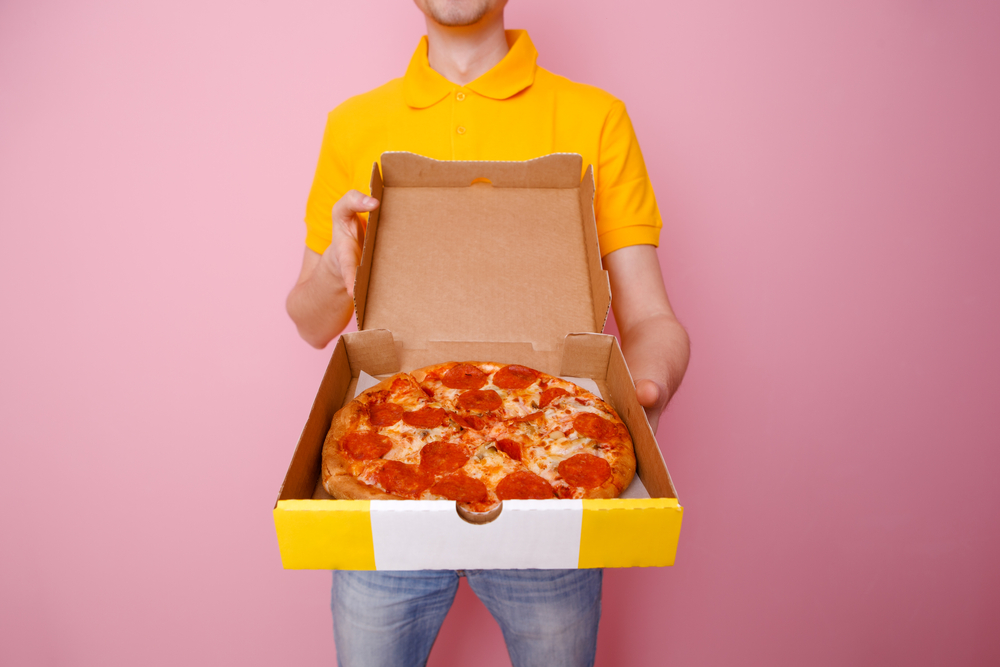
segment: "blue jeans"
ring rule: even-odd
[[[334,571],[332,605],[338,665],[342,667],[417,667],[425,665],[435,639],[456,594],[460,576],[466,576],[470,586],[500,625],[514,667],[591,667],[594,662],[600,610],[602,570],[512,570]]]

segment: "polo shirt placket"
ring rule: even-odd
[[[471,123],[470,107],[473,101],[469,98],[474,97],[463,87],[457,89],[450,97],[452,108],[452,130],[453,134],[452,145],[452,159],[459,160],[470,160],[469,139],[470,141],[469,131]]]

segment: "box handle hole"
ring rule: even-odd
[[[459,517],[470,524],[481,525],[487,524],[498,518],[502,510],[502,500],[498,506],[486,512],[473,512],[465,508],[460,503],[456,502],[456,509]]]
[[[483,184],[487,185],[492,186],[492,182],[489,178],[481,177],[480,178],[476,178],[471,181],[470,186],[478,185]]]

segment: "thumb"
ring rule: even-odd
[[[636,393],[638,401],[645,408],[654,407],[665,393],[665,390],[657,383],[651,380],[645,379],[641,379],[636,382]]]
[[[334,219],[349,227],[357,220],[356,215],[358,213],[370,212],[379,206],[379,201],[373,197],[367,196],[356,190],[350,190],[334,204],[332,213]]]

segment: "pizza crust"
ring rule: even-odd
[[[636,459],[631,438],[620,434],[628,434],[628,430],[625,424],[610,406],[603,399],[598,399],[608,408],[604,416],[616,423],[620,430],[619,437],[615,438],[613,444],[614,455],[609,461],[611,468],[611,474],[608,480],[600,486],[585,492],[582,497],[588,499],[615,498],[621,495],[633,480],[636,468]]]
[[[621,453],[611,462],[611,477],[601,486],[586,492],[582,497],[587,499],[616,498],[622,494],[634,478],[636,466],[634,451],[630,448],[628,452]]]
[[[337,499],[403,499],[402,497],[387,493],[376,487],[363,483],[349,472],[348,459],[340,447],[340,443],[345,436],[355,430],[365,416],[363,403],[359,400],[362,396],[384,390],[389,390],[397,378],[408,378],[404,372],[393,376],[362,392],[335,414],[325,441],[322,452],[322,481],[324,487],[330,495]]]

